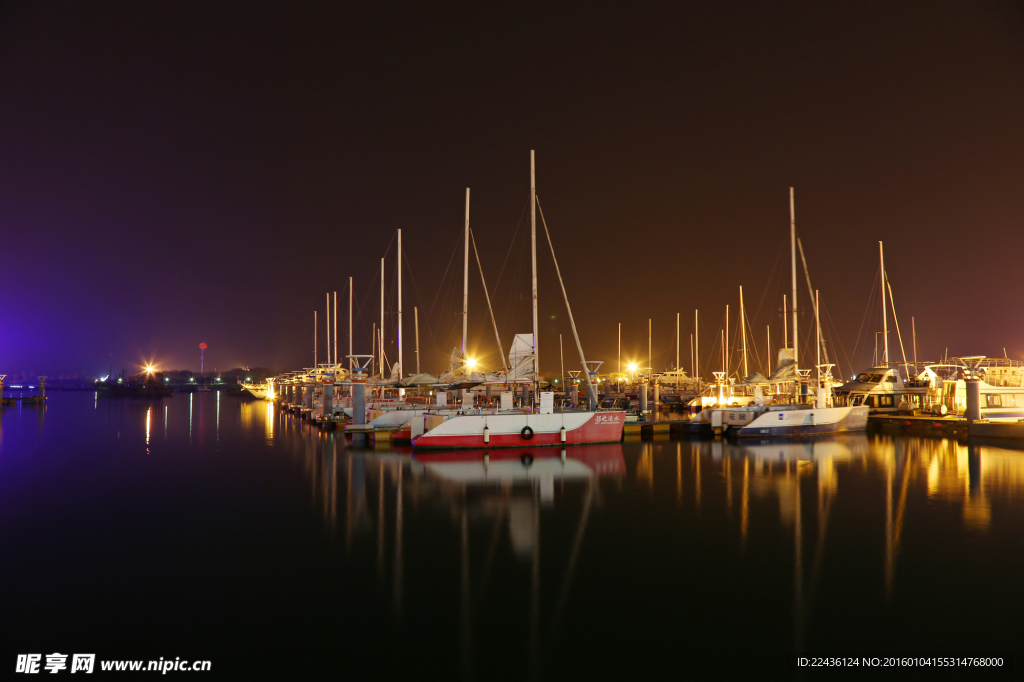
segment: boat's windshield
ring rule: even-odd
[[[870,373],[862,373],[857,376],[857,381],[862,382],[867,382],[871,381],[871,377]]]

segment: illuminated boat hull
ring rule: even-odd
[[[816,435],[866,430],[869,408],[865,406],[844,406],[838,407],[795,409],[768,412],[755,419],[746,426],[731,432],[740,437],[770,437]]]
[[[267,394],[267,385],[261,385],[243,384],[242,389],[243,391],[247,392],[257,399],[265,399]]]
[[[621,442],[626,413],[622,411],[593,412],[582,411],[553,414],[529,414],[521,413],[478,415],[461,415],[450,418],[412,440],[414,449],[420,450],[467,449],[560,446]]]

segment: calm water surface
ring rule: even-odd
[[[52,393],[47,408],[9,406],[0,412],[0,526],[3,545],[2,666],[13,666],[16,653],[95,652],[99,659],[208,659],[214,670],[203,679],[620,679],[747,674],[794,677],[793,652],[1011,654],[1021,647],[1020,619],[1024,609],[1024,452],[989,446],[968,447],[951,440],[865,435],[815,441],[737,444],[690,440],[639,441],[584,448],[493,451],[485,464],[482,452],[411,457],[407,450],[355,448],[340,435],[318,432],[266,404],[217,394],[179,394],[159,402],[97,398],[91,393]]]

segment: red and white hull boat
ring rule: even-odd
[[[547,414],[509,413],[453,416],[412,440],[415,450],[435,449],[494,448],[580,445],[617,442],[621,441],[626,412],[622,411],[581,411]]]

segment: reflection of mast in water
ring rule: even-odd
[[[401,623],[401,612],[403,589],[403,557],[402,553],[403,547],[403,478],[404,466],[397,466],[397,472],[396,519],[394,571],[393,597],[395,621]]]
[[[799,653],[804,651],[804,633],[805,621],[803,598],[803,567],[802,544],[802,522],[800,474],[799,466],[796,466],[796,483],[794,487],[794,599],[795,650]],[[787,465],[787,479],[789,474]]]
[[[701,454],[699,450],[694,450],[693,454],[695,461],[695,507],[699,512],[701,505]]]
[[[385,488],[384,463],[382,458],[379,463],[378,474],[379,481],[378,488],[378,499],[377,522],[378,529],[377,540],[377,570],[379,579],[383,581],[384,561],[384,546],[385,524],[384,514],[385,512]]]
[[[461,634],[463,673],[465,679],[472,679],[472,616],[470,598],[470,572],[469,565],[467,505],[463,503],[461,513],[460,557],[461,561],[460,581],[461,601]]]
[[[899,552],[907,494],[909,483],[910,466],[909,455],[905,452],[906,446],[906,439],[898,439],[895,444],[899,446],[900,452],[894,448],[891,456],[886,462],[887,481],[886,490],[886,549],[885,572],[886,598],[891,599],[894,588],[894,577],[896,560]],[[895,519],[893,517],[893,495],[894,467],[902,468],[901,485]]]
[[[540,648],[539,639],[540,597],[539,592],[540,570],[540,541],[539,532],[540,513],[538,495],[533,495],[533,526],[532,530],[534,543],[531,570],[530,607],[530,633],[529,637],[530,645],[530,680],[540,680]]]
[[[731,458],[726,457],[724,460],[723,465],[725,475],[726,493],[726,500],[727,512],[731,517],[732,505],[732,490],[731,467]]]
[[[745,545],[747,536],[749,511],[749,459],[745,457],[743,469],[743,481],[741,503],[741,549],[745,549]]]
[[[588,483],[587,494],[585,498],[581,515],[566,568],[552,620],[552,643],[559,632],[569,591],[575,574],[577,561],[593,503],[598,487],[595,479],[591,478]]]
[[[351,456],[346,458],[346,510],[345,514],[346,526],[346,532],[345,536],[346,542],[346,557],[351,555],[353,531],[353,459]]]
[[[682,502],[682,484],[683,480],[682,478],[681,455],[681,443],[677,443],[677,462],[676,460],[677,468],[677,507],[681,506]]]
[[[591,508],[599,496],[598,477],[610,475],[622,477],[625,467],[620,444],[591,446],[575,449],[571,458],[564,448],[558,456],[545,449],[526,449],[513,451],[432,453],[418,456],[430,481],[440,483],[439,491],[457,508],[461,558],[461,648],[463,675],[472,679],[474,667],[473,629],[483,611],[482,606],[474,606],[473,595],[482,603],[504,520],[513,554],[530,560],[530,573],[528,620],[528,666],[530,679],[541,678],[543,661],[541,642],[542,629],[540,526],[542,506],[554,505],[556,489],[564,494],[568,483],[586,480],[588,486],[580,521],[570,549],[557,600],[547,633],[552,643],[557,635],[573,580]],[[490,542],[479,575],[478,588],[473,590],[469,552],[469,523],[478,513],[493,518]],[[529,491],[527,499],[516,491]]]
[[[643,445],[642,454],[638,460],[636,474],[638,480],[643,480],[647,482],[648,492],[653,494],[653,461],[652,444],[646,441]]]

